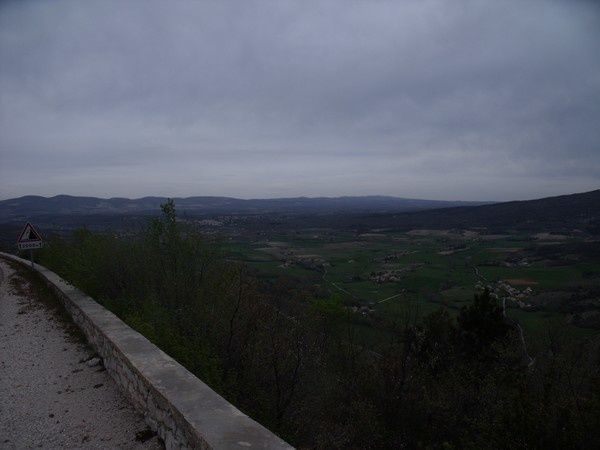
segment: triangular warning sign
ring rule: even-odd
[[[42,239],[40,235],[30,223],[27,223],[24,228],[19,237],[17,243],[36,242],[42,242]]]

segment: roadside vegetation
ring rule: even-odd
[[[459,306],[451,310],[441,302],[425,313],[412,306],[391,317],[378,319],[376,330],[370,325],[370,339],[378,345],[365,345],[365,318],[353,312],[344,291],[326,291],[317,283],[326,279],[327,274],[314,271],[315,260],[301,261],[301,270],[308,270],[315,283],[298,283],[293,276],[259,277],[249,266],[232,260],[220,242],[177,220],[172,200],[162,205],[163,216],[152,220],[144,230],[126,238],[79,229],[69,238],[52,240],[39,254],[40,262],[96,299],[167,352],[239,408],[298,447],[333,448],[595,448],[600,441],[600,343],[597,335],[578,337],[558,325],[542,330],[546,337],[529,360],[515,322],[506,318],[500,302],[485,288],[480,294],[461,297],[463,290],[452,291]]]

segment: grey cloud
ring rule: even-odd
[[[492,2],[392,1],[368,2],[334,0],[322,2],[249,1],[245,2],[4,2],[0,10],[0,196],[67,193],[97,195],[228,195],[246,197],[297,195],[383,194],[450,199],[501,199],[526,198],[597,188],[600,180],[600,54],[600,9],[593,2],[523,1]]]

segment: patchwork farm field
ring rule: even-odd
[[[316,229],[275,234],[258,238],[231,239],[225,246],[230,258],[244,262],[266,281],[286,277],[313,289],[313,304],[333,315],[350,316],[366,342],[378,342],[379,324],[392,322],[410,315],[418,318],[444,307],[453,316],[464,306],[472,301],[473,295],[487,288],[504,304],[507,316],[520,322],[534,346],[536,340],[548,338],[548,331],[559,325],[574,335],[588,335],[599,333],[600,319],[594,311],[600,299],[600,284],[599,243],[581,238],[547,234],[541,235],[514,234],[488,235],[470,231],[442,230],[414,230],[404,233],[373,232],[369,233],[336,232],[330,229]]]

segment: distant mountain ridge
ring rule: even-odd
[[[353,223],[366,227],[389,227],[400,230],[407,230],[415,228],[450,229],[485,228],[489,230],[537,230],[544,229],[556,231],[570,232],[576,230],[586,231],[595,234],[600,234],[600,189],[592,191],[525,201],[513,201],[470,207],[457,207],[410,212],[364,215]]]
[[[472,202],[425,200],[383,196],[307,197],[263,199],[252,199],[248,200],[226,197],[196,196],[183,198],[174,198],[178,211],[193,214],[242,214],[279,213],[303,214],[310,213],[375,213],[413,211],[428,209],[480,205],[487,202]],[[141,214],[155,214],[159,212],[160,204],[166,201],[168,197],[147,197],[132,199],[115,197],[106,199],[94,197],[59,195],[52,197],[35,196],[31,195],[0,201],[0,221],[5,222],[45,215]]]
[[[290,198],[245,200],[226,197],[199,197],[175,198],[178,213],[183,217],[213,217],[223,215],[254,216],[250,222],[245,221],[243,226],[249,228],[273,227],[294,228],[328,227],[336,229],[363,230],[382,229],[404,231],[415,229],[481,229],[492,233],[506,231],[549,231],[563,233],[582,232],[600,236],[600,189],[588,192],[531,200],[484,204],[464,202],[450,202],[379,196],[326,198]],[[160,204],[166,201],[166,197],[145,197],[141,199],[81,197],[61,195],[53,197],[28,196],[0,201],[0,224],[15,228],[11,233],[16,234],[24,221],[31,220],[47,229],[66,230],[84,226],[99,230],[136,228],[147,222],[147,216],[160,214]]]

